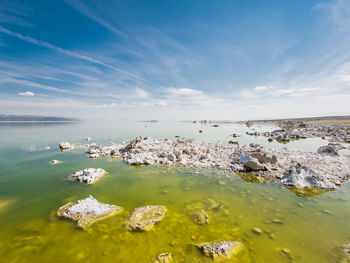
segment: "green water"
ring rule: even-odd
[[[250,183],[235,175],[215,174],[211,172],[155,166],[131,167],[120,160],[111,158],[89,159],[82,149],[60,152],[57,147],[57,143],[64,140],[74,143],[84,143],[85,136],[93,137],[95,143],[107,143],[112,140],[116,142],[142,135],[172,138],[176,135],[208,141],[229,141],[233,132],[244,136],[235,139],[241,143],[258,142],[270,147],[286,147],[277,143],[268,143],[265,138],[257,138],[244,135],[248,128],[240,125],[222,125],[218,128],[189,123],[178,123],[162,122],[154,124],[124,121],[112,123],[93,123],[38,125],[0,125],[0,262],[150,262],[160,253],[171,252],[175,262],[213,262],[204,256],[192,245],[201,242],[225,240],[239,240],[245,245],[245,249],[229,262],[348,262],[339,246],[350,242],[350,184],[345,184],[338,190],[325,193],[312,197],[302,197],[276,183]],[[86,231],[78,230],[71,221],[61,219],[56,216],[57,208],[68,202],[84,198],[91,194],[100,202],[118,205],[124,208],[123,212],[94,224]],[[149,232],[131,232],[124,230],[124,224],[133,208],[151,204],[168,206],[166,217]],[[210,224],[197,226],[185,212],[187,204],[199,202],[209,198],[223,204],[221,209],[209,212]],[[77,170],[90,167],[101,167],[109,172],[93,186],[67,180],[66,176]],[[313,151],[327,142],[317,139],[296,141],[286,146],[300,150]],[[48,162],[53,159],[62,160],[61,164],[51,166]],[[263,234],[259,235],[252,232],[253,227],[261,228]],[[291,250],[289,255],[282,253],[282,249]],[[43,150],[44,146],[51,146],[51,150]],[[259,130],[273,127],[254,127]],[[202,134],[197,133],[199,129],[203,130]]]

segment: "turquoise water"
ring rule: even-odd
[[[253,142],[276,148],[287,147],[307,151],[314,151],[326,142],[320,139],[299,140],[286,145],[267,142],[266,138],[244,135],[248,129],[245,125],[224,124],[217,128],[198,124],[174,122],[145,123],[141,122],[120,121],[107,123],[97,122],[87,122],[63,124],[0,124],[0,262],[150,262],[160,253],[171,252],[176,262],[213,262],[204,256],[192,245],[196,243],[229,239],[241,241],[246,247],[229,262],[347,262],[348,259],[339,246],[350,242],[350,185],[346,182],[340,189],[311,197],[302,197],[276,183],[251,183],[235,175],[213,174],[213,172],[157,166],[132,167],[125,164],[122,160],[109,158],[89,159],[83,149],[62,152],[58,150],[58,142],[85,143],[85,137],[92,137],[97,144],[104,144],[131,139],[139,135],[159,138],[179,136],[207,141],[220,141],[226,144],[230,139],[245,144]],[[84,198],[91,194],[101,202],[119,205],[125,209],[122,213],[93,224],[87,231],[78,230],[71,221],[59,219],[56,215],[57,209],[66,203]],[[168,212],[163,221],[156,225],[153,231],[144,233],[129,232],[124,229],[124,224],[133,208],[150,204],[167,206]],[[221,210],[208,212],[210,221],[208,225],[196,225],[184,210],[187,205],[199,202],[210,198],[222,204]],[[102,167],[109,173],[93,185],[87,185],[67,180],[67,174],[89,167]],[[48,164],[51,159],[62,160],[61,164],[54,165]],[[259,236],[251,231],[257,226],[262,232]],[[273,127],[253,127],[257,130],[273,129]],[[232,133],[241,134],[240,138],[231,138]],[[50,150],[45,150],[44,146],[51,146]],[[281,249],[285,249],[291,253],[283,253]]]

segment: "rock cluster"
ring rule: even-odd
[[[75,203],[70,202],[63,206],[58,209],[57,214],[58,216],[67,218],[71,219],[76,222],[78,227],[85,229],[93,223],[98,220],[119,212],[123,209],[118,206],[100,203],[94,198],[90,195],[87,199],[79,200]]]
[[[346,124],[310,124],[303,126],[298,126],[298,128],[292,127],[287,127],[282,124],[279,125],[284,127],[281,129],[275,130],[271,132],[261,132],[263,133],[255,132],[247,132],[247,134],[257,136],[261,135],[267,137],[272,140],[283,142],[288,142],[292,140],[303,138],[310,138],[317,137],[327,139],[334,142],[346,143],[350,143],[350,125]]]
[[[152,229],[154,225],[155,224],[161,221],[165,215],[168,209],[164,206],[156,205],[147,205],[149,206],[145,206],[134,209],[127,223],[126,222],[126,227],[128,230],[139,231],[148,231]]]
[[[211,242],[195,245],[199,248],[203,255],[210,257],[215,260],[225,259],[229,259],[243,248],[243,244],[241,242],[235,241],[223,241],[219,242]]]
[[[89,151],[102,156],[109,155],[113,157],[120,157],[128,163],[134,165],[140,165],[144,164],[148,165],[157,163],[165,165],[189,167],[219,169],[228,172],[255,172],[258,177],[265,180],[276,180],[286,185],[296,187],[335,188],[350,177],[350,158],[339,153],[335,154],[330,148],[320,148],[318,153],[295,151],[285,148],[281,150],[264,148],[260,145],[255,144],[245,145],[234,145],[230,144],[226,145],[218,143],[209,143],[192,140],[179,139],[173,140],[166,139],[158,140],[145,137],[138,137],[130,142],[117,145],[105,146],[90,146]],[[302,168],[294,167],[298,162]]]
[[[86,168],[86,169],[73,173],[70,177],[77,180],[77,181],[82,182],[89,184],[93,184],[94,183],[104,175],[107,173],[104,169],[100,168]]]
[[[282,142],[289,142],[289,141],[298,139],[302,138],[306,138],[306,135],[301,132],[299,131],[301,130],[282,129],[278,129],[280,130],[275,130],[271,132],[264,132],[260,134],[264,136],[265,136],[277,141]]]

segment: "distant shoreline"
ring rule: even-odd
[[[199,123],[222,124],[230,124],[234,123],[237,124],[254,123],[258,124],[257,123],[261,124],[266,123],[276,123],[288,121],[298,121],[310,124],[350,124],[350,115],[346,115],[342,116],[333,116],[311,117],[292,118],[274,119],[256,119],[236,121],[228,120],[204,120],[184,121],[187,122]]]
[[[16,123],[14,122],[23,123],[31,123],[38,122],[42,123],[49,122],[78,122],[81,120],[77,118],[65,117],[55,116],[35,115],[10,115],[0,114],[0,122],[3,123]]]
[[[26,121],[20,121],[0,120],[0,123],[34,123],[41,122],[39,123],[55,122],[55,123],[58,122],[80,122],[80,120],[72,121],[36,121],[34,120],[30,121],[32,120]]]

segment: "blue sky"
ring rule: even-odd
[[[350,114],[350,0],[330,0],[326,1],[306,0],[282,1],[278,0],[216,1],[189,0],[183,1],[118,1],[114,0],[94,1],[67,0],[63,1],[6,1],[0,0],[0,114],[35,114],[69,116],[85,118],[176,119],[250,119]]]

